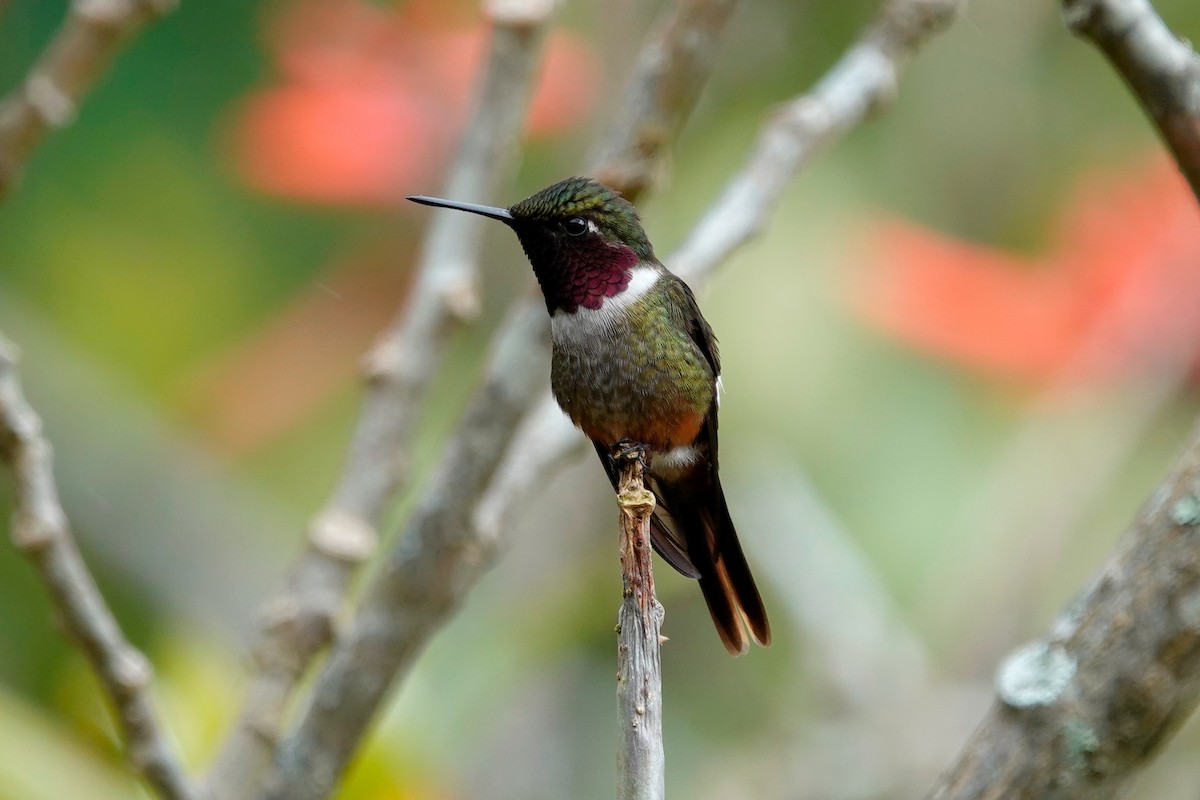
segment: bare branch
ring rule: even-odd
[[[1173,471],[1142,508],[1098,578],[1062,613],[1046,636],[1015,651],[999,669],[996,680],[997,702],[966,746],[957,764],[942,778],[930,797],[940,800],[1005,796],[1103,799],[1115,796],[1133,773],[1146,765],[1200,701],[1200,431],[1198,427]]]
[[[890,0],[863,36],[809,92],[783,105],[761,132],[751,158],[695,226],[690,237],[669,261],[673,270],[690,282],[700,279],[765,228],[782,195],[798,171],[817,154],[891,100],[897,91],[900,73],[909,56],[930,35],[949,25],[967,0]]]
[[[539,387],[549,355],[546,346],[528,348],[544,323],[545,311],[526,307],[504,328],[490,361],[483,388],[471,400],[459,430],[471,433],[455,437],[432,479],[429,487],[397,545],[367,587],[352,624],[337,644],[320,675],[311,700],[294,732],[281,745],[265,796],[277,800],[318,800],[332,792],[392,684],[402,679],[430,638],[453,612],[492,561],[495,541],[474,536],[467,518],[472,502],[490,478],[523,412]]]
[[[41,420],[24,398],[17,377],[15,348],[0,336],[0,460],[6,463],[13,475],[16,505],[12,529],[12,542],[35,566],[53,601],[67,632],[84,654],[113,705],[131,764],[164,800],[186,800],[193,795],[151,696],[152,667],[146,657],[128,642],[101,595],[72,538],[53,475],[51,447],[41,434]]]
[[[150,22],[174,8],[178,0],[73,0],[66,18],[56,35],[31,69],[22,86],[0,101],[0,202],[4,199],[19,177],[22,166],[32,151],[50,129],[61,127],[72,122],[85,95],[111,64],[120,47]]]
[[[623,193],[633,203],[646,190],[662,181],[668,147],[673,143],[707,82],[720,49],[719,44],[730,16],[739,0],[678,0],[676,11],[662,19],[640,54],[635,73],[637,77],[619,104],[618,116],[607,136],[600,140],[588,160],[590,176]]]
[[[335,620],[357,567],[375,551],[379,521],[405,480],[407,457],[426,390],[458,325],[477,311],[477,272],[483,231],[480,218],[464,214],[437,214],[434,219],[419,258],[417,281],[405,313],[388,329],[367,360],[368,390],[338,488],[311,525],[308,546],[289,575],[284,593],[266,605],[254,650],[256,667],[238,720],[209,773],[207,792],[213,799],[232,796],[254,783],[268,765],[282,726],[287,703],[312,659],[332,638]],[[486,6],[493,28],[491,51],[478,97],[445,186],[446,197],[489,198],[510,178],[548,19],[557,0],[494,0]]]
[[[1200,59],[1187,42],[1177,37],[1169,30],[1148,0],[1062,0],[1064,23],[1076,34],[1090,39],[1104,54],[1120,74],[1145,110],[1152,118],[1195,194],[1200,198]]]
[[[548,354],[548,323],[541,301],[523,300],[500,331],[485,381],[473,398],[429,489],[385,567],[372,580],[349,629],[341,638],[318,680],[313,697],[292,734],[282,744],[265,796],[301,800],[326,796],[339,777],[390,687],[405,675],[426,643],[456,608],[492,560],[497,541],[469,523],[471,515],[518,425],[545,383]],[[660,26],[658,36],[699,37],[704,48],[715,49],[718,32],[698,1],[679,5],[677,13],[688,10],[696,24]],[[677,74],[683,67],[642,58],[632,84],[632,94],[647,92],[645,85]],[[697,92],[658,93],[657,119],[677,120],[686,117]],[[636,141],[625,129],[639,122],[630,118],[605,135],[608,140]],[[690,49],[654,39],[647,46],[681,58]],[[649,163],[657,163],[669,141],[658,142]],[[707,68],[709,60],[690,58],[691,70]],[[627,157],[624,148],[608,148],[614,159]],[[728,0],[708,0],[717,8],[728,6]]]
[[[619,610],[617,631],[618,647],[617,690],[618,711],[617,800],[661,800],[665,795],[665,766],[662,735],[662,689],[660,651],[660,633],[664,612],[655,595],[649,527],[655,507],[655,496],[645,487],[642,461],[636,453],[619,457],[620,479],[618,488],[619,522],[619,552],[623,581],[623,601]]]
[[[667,260],[669,267],[696,288],[705,281],[715,268],[766,227],[788,184],[814,157],[895,95],[899,74],[909,56],[930,35],[949,25],[966,0],[891,0],[861,38],[810,91],[783,105],[764,127],[746,163],[696,225],[680,250]],[[512,517],[565,461],[581,456],[587,449],[585,440],[575,433],[547,392],[523,422],[518,443],[537,438],[539,448],[515,447],[498,473],[498,480],[481,500],[474,521],[488,536],[508,527]]]

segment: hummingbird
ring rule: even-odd
[[[679,573],[697,580],[723,645],[733,656],[746,652],[751,638],[764,647],[772,639],[767,615],[737,537],[718,475],[718,409],[720,397],[720,363],[717,342],[688,285],[659,262],[633,205],[615,191],[591,179],[578,177],[559,181],[506,209],[425,196],[408,196],[413,202],[468,212],[501,221],[515,232],[537,278],[552,325],[551,388],[558,405],[592,442],[615,490],[619,479],[616,455],[631,446],[643,451],[648,486],[658,501],[651,523],[651,545]]]

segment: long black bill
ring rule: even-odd
[[[512,223],[514,219],[507,209],[471,203],[461,202],[426,196],[417,195],[407,197],[408,200],[428,206],[441,207],[464,211],[499,220],[508,223]]]

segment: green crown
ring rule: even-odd
[[[595,222],[608,237],[631,246],[642,258],[653,258],[652,251],[634,206],[612,189],[589,178],[572,177],[554,184],[511,206],[509,211],[516,219],[534,221],[548,221],[574,216],[583,216]]]
[[[589,178],[573,177],[556,183],[513,205],[510,209],[512,215],[528,219],[547,219],[573,215],[582,215],[590,213],[630,215],[636,216],[635,208],[615,191]]]

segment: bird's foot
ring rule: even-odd
[[[614,460],[619,462],[626,459],[632,458],[636,458],[644,468],[649,465],[650,455],[650,447],[646,444],[628,439],[621,439],[613,446],[611,450]]]

